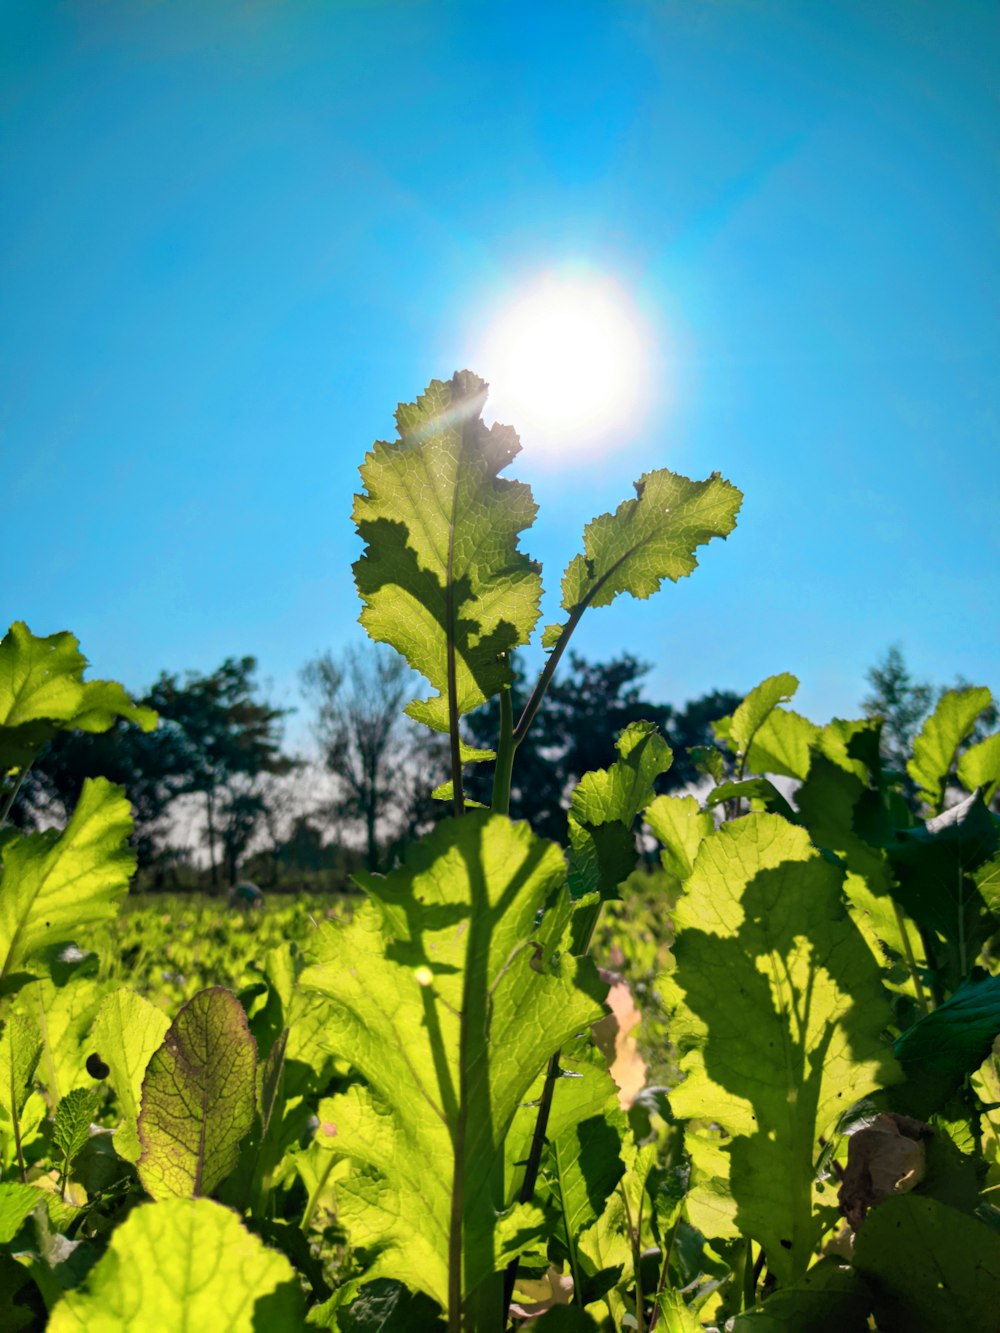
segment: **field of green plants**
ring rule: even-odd
[[[973,685],[944,695],[918,737],[905,773],[883,763],[878,719],[814,724],[788,707],[799,682],[785,672],[761,682],[694,756],[703,779],[698,795],[655,794],[673,756],[652,723],[628,726],[611,767],[587,774],[572,792],[565,848],[507,817],[516,758],[579,620],[626,594],[643,600],[695,570],[697,548],[734,530],[742,495],[718,474],[697,482],[662,469],[643,476],[630,499],[590,523],[561,580],[563,618],[542,631],[545,665],[521,717],[512,716],[510,654],[532,638],[540,612],[541,570],[518,546],[536,511],[528,486],[502,477],[520,447],[512,429],[481,422],[486,386],[464,371],[398,410],[398,438],[367,453],[353,515],[366,549],[354,569],[367,634],[397,649],[430,686],[407,713],[449,738],[452,779],[437,793],[451,811],[385,875],[359,874],[357,896],[297,899],[240,912],[203,900],[131,899],[130,810],[120,788],[89,779],[66,827],[35,833],[0,827],[0,1328],[7,1330],[304,1330],[494,1333],[509,1329],[764,1333],[935,1333],[1000,1329],[1000,1076],[994,1043],[1000,1028],[1000,818],[1000,733],[976,738],[991,693]],[[0,644],[0,816],[6,821],[26,771],[60,729],[99,733],[120,717],[147,729],[157,720],[111,681],[83,679],[86,663],[70,633],[39,637],[17,622]],[[501,708],[495,751],[472,749],[462,719],[496,697]],[[496,760],[490,808],[465,799],[463,780],[470,766]]]

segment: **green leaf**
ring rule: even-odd
[[[538,914],[564,882],[565,864],[559,849],[535,836],[528,825],[478,811],[443,821],[425,838],[409,847],[404,864],[385,877],[358,876],[371,902],[346,925],[321,927],[315,950],[316,963],[302,974],[302,984],[333,998],[326,1039],[368,1081],[332,1098],[327,1115],[335,1127],[337,1148],[360,1165],[338,1188],[338,1212],[355,1246],[377,1248],[367,1277],[392,1276],[448,1308],[451,1262],[461,1255],[461,1288],[474,1310],[480,1289],[537,1233],[542,1215],[527,1204],[505,1211],[510,1197],[504,1178],[505,1140],[514,1117],[551,1055],[602,1015],[605,989],[589,960],[576,960],[565,949],[572,913],[566,893],[538,922]]]
[[[760,1306],[737,1317],[732,1324],[731,1333],[868,1333],[871,1293],[858,1273],[835,1258],[828,1257],[822,1260],[797,1281],[772,1293]]]
[[[212,1329],[227,1333],[301,1333],[303,1326],[302,1300],[295,1274],[287,1259],[250,1234],[231,1211],[208,1199],[175,1199],[137,1206],[113,1233],[108,1251],[96,1264],[82,1288],[66,1292],[51,1313],[48,1333],[132,1333],[140,1329]]]
[[[680,1292],[674,1289],[669,1289],[657,1293],[654,1305],[658,1318],[656,1327],[663,1333],[702,1333],[703,1325],[695,1312],[686,1305]]]
[[[845,1106],[898,1074],[880,1036],[891,1016],[875,962],[845,910],[841,896],[842,873],[814,850],[805,831],[774,815],[755,814],[725,825],[702,843],[691,878],[675,909],[675,971],[665,979],[666,999],[674,1014],[671,1032],[683,1053],[680,1066],[687,1076],[670,1098],[676,1116],[714,1122],[733,1136],[728,1148],[731,1188],[740,1229],[764,1246],[770,1269],[782,1285],[806,1272],[822,1227],[812,1208],[812,1191],[821,1144]]]
[[[934,711],[926,720],[913,745],[913,755],[907,765],[907,771],[918,788],[921,799],[937,813],[942,808],[948,777],[955,762],[959,746],[971,733],[980,714],[991,704],[991,693],[986,687],[972,687],[967,689],[947,691],[939,701]]]
[[[1000,784],[1000,731],[972,746],[960,755],[957,767],[957,775],[961,785],[971,792],[981,788],[984,801],[989,806]]]
[[[786,799],[768,778],[762,777],[754,777],[737,782],[728,781],[715,788],[706,799],[706,807],[711,808],[731,800],[747,800],[758,804],[752,808],[780,814],[790,822],[794,822],[794,812]]]
[[[0,1182],[0,1245],[10,1244],[27,1218],[44,1199],[43,1193],[33,1186],[8,1181]]]
[[[32,1086],[32,1080],[42,1049],[42,1042],[36,1025],[27,1017],[19,1014],[13,1014],[7,1019],[0,1037],[0,1108],[12,1119],[21,1115]]]
[[[714,830],[714,822],[711,813],[702,811],[695,796],[681,797],[662,795],[655,798],[644,812],[645,822],[662,846],[661,859],[667,872],[682,882],[690,875],[697,851],[703,839]]]
[[[901,830],[897,844],[889,852],[897,883],[895,896],[934,946],[935,962],[949,989],[954,989],[969,973],[981,949],[997,924],[975,876],[995,855],[1000,844],[1000,823],[987,811],[979,794],[973,794],[916,830]]]
[[[871,1211],[855,1237],[854,1264],[873,1286],[875,1316],[880,1333],[964,1333],[995,1328],[1000,1301],[1000,1237],[995,1230],[935,1200],[911,1194],[890,1198]]]
[[[0,774],[26,766],[58,730],[74,728],[94,732],[107,730],[118,716],[134,722],[148,732],[157,724],[154,711],[133,704],[119,683],[99,680],[85,683],[81,677],[88,664],[73,635],[65,632],[42,638],[33,635],[23,622],[15,622],[0,643]]]
[[[415,404],[401,404],[397,412],[398,441],[375,443],[360,471],[366,490],[355,499],[354,518],[367,550],[353,568],[364,607],[360,621],[374,640],[392,644],[438,693],[408,706],[409,715],[442,732],[449,729],[449,668],[454,666],[454,710],[457,717],[479,706],[512,680],[507,654],[528,641],[538,617],[541,588],[539,567],[518,549],[518,533],[532,524],[537,511],[528,486],[498,476],[521,449],[515,432],[508,426],[485,427],[480,417],[488,386],[471,372],[461,371],[448,382],[433,380]]]
[[[71,1162],[83,1148],[90,1136],[90,1127],[99,1100],[93,1089],[78,1088],[70,1091],[62,1098],[56,1110],[53,1129],[53,1140],[67,1162]]]
[[[36,1080],[44,1089],[49,1102],[53,1107],[74,1087],[93,1088],[93,1080],[86,1067],[88,1037],[104,993],[104,987],[90,976],[76,972],[63,985],[57,985],[47,977],[31,982],[18,999],[36,1020],[43,1039],[43,1049],[36,1073]]]
[[[127,889],[136,861],[127,841],[132,829],[130,806],[121,789],[100,778],[86,781],[69,824],[61,835],[51,831],[15,837],[3,848],[3,877],[0,889],[0,989],[13,989],[23,968],[35,961],[42,950],[77,939],[93,926],[113,917]]]
[[[754,734],[746,753],[746,771],[754,773],[778,774],[802,780],[808,775],[811,758],[811,751],[820,734],[820,728],[804,717],[790,710],[775,707],[766,717]]]
[[[603,899],[615,895],[618,886],[634,869],[637,857],[633,828],[638,815],[654,799],[656,779],[669,768],[673,753],[651,722],[635,722],[626,727],[616,741],[619,757],[609,768],[585,774],[573,792],[568,820],[570,844],[570,884],[574,898],[596,890]]]
[[[138,993],[122,988],[108,994],[103,1000],[92,1030],[91,1039],[97,1053],[109,1068],[108,1079],[115,1093],[124,1120],[114,1137],[114,1146],[119,1155],[130,1162],[137,1162],[141,1150],[137,1129],[143,1077],[152,1056],[162,1043],[170,1024],[166,1015]]]
[[[253,1125],[256,1091],[256,1049],[243,1009],[231,991],[215,986],[200,992],[182,1007],[157,1051],[153,1054],[143,1077],[138,1132],[142,1153],[136,1165],[144,1188],[157,1200],[173,1196],[188,1197],[210,1193],[237,1165],[241,1141]]]
[[[713,724],[713,729],[717,737],[726,741],[733,752],[744,760],[741,771],[746,769],[750,750],[757,734],[780,703],[789,700],[798,689],[799,681],[792,673],[781,673],[766,679],[750,691],[731,716]]]
[[[743,494],[717,473],[698,483],[664,468],[647,473],[635,484],[636,498],[624,501],[613,514],[607,512],[591,521],[584,530],[584,551],[571,560],[562,579],[562,605],[574,623],[588,606],[608,606],[622,592],[643,600],[659,589],[665,577],[675,582],[697,568],[696,549],[715,537],[726,537],[734,529]],[[554,626],[546,628],[546,646],[555,646]]]
[[[569,1258],[575,1290],[582,1293],[584,1286],[578,1243],[580,1236],[602,1216],[608,1199],[623,1175],[624,1165],[619,1154],[628,1126],[614,1099],[613,1106],[602,1115],[591,1117],[550,1138],[548,1173],[552,1194],[561,1222],[559,1238]]]
[[[688,747],[687,752],[698,772],[711,778],[716,783],[722,782],[726,774],[726,761],[722,751],[713,746],[695,746]]]
[[[967,1076],[975,1072],[989,1055],[1000,1028],[1000,976],[987,976],[963,984],[951,998],[920,1019],[896,1040],[894,1052],[907,1077],[907,1084],[899,1090],[894,1104],[899,1104],[899,1095],[905,1095],[908,1112],[925,1119],[943,1106]]]

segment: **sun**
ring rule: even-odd
[[[549,451],[590,450],[611,444],[636,426],[648,399],[648,337],[641,318],[624,291],[611,279],[594,276],[565,276],[548,274],[532,284],[503,306],[488,327],[474,364],[490,384],[490,415],[515,427],[528,447]]]

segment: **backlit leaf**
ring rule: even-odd
[[[403,866],[384,877],[359,878],[371,902],[345,926],[322,926],[315,950],[316,962],[301,979],[334,1000],[326,1033],[331,1049],[346,1058],[367,1080],[325,1103],[335,1134],[335,1148],[356,1160],[360,1169],[338,1187],[338,1209],[354,1245],[376,1248],[368,1279],[388,1274],[448,1307],[450,1238],[460,1235],[463,1290],[470,1300],[538,1231],[542,1215],[525,1204],[506,1211],[505,1138],[514,1116],[553,1053],[601,1015],[604,988],[589,960],[575,960],[565,949],[571,909],[566,896],[538,922],[538,914],[565,880],[565,862],[557,847],[534,836],[528,825],[476,810],[457,820],[449,819],[409,849]],[[453,1191],[461,1209],[452,1215]]]
[[[532,523],[537,511],[528,486],[498,476],[521,449],[515,431],[503,425],[487,428],[480,418],[488,386],[471,372],[462,371],[446,382],[434,380],[414,404],[400,404],[396,416],[399,438],[391,443],[376,442],[360,471],[366,490],[355,498],[354,518],[367,550],[353,568],[364,607],[360,621],[373,639],[393,645],[430,683],[437,695],[410,704],[408,714],[440,731],[449,730],[449,661],[453,655],[456,714],[461,715],[483,703],[512,679],[506,654],[528,641],[538,617],[541,588],[539,567],[518,549],[518,534]]]
[[[1000,731],[971,746],[959,757],[957,768],[957,776],[962,785],[971,792],[981,788],[984,802],[988,805],[992,800],[1000,783]]]
[[[718,737],[727,741],[734,753],[744,759],[744,770],[748,764],[748,754],[758,733],[780,703],[788,701],[798,689],[798,679],[790,673],[781,673],[766,679],[750,691],[731,716],[713,724],[713,729]]]
[[[241,1142],[253,1124],[256,1090],[256,1048],[243,1010],[231,991],[218,987],[201,991],[182,1007],[157,1051],[151,1056],[142,1084],[138,1136],[143,1151],[136,1164],[143,1186],[156,1200],[176,1196],[186,1198],[209,1193],[236,1167]]]
[[[949,691],[943,695],[932,714],[927,718],[913,745],[913,755],[907,765],[907,771],[917,786],[921,797],[936,814],[942,807],[947,780],[954,764],[959,746],[971,733],[978,717],[991,703],[991,693],[986,687],[972,687],[967,689]]]
[[[51,831],[15,837],[3,848],[3,878],[0,884],[0,986],[10,987],[22,969],[34,962],[44,949],[80,938],[89,928],[112,917],[126,891],[136,861],[127,841],[132,829],[131,808],[121,789],[100,778],[86,780],[68,826],[61,834]]]
[[[615,742],[619,757],[609,768],[586,773],[573,792],[568,819],[570,844],[570,883],[574,898],[595,890],[604,898],[614,895],[618,886],[634,869],[637,857],[633,828],[638,815],[655,796],[655,779],[669,768],[673,754],[652,723],[637,722],[627,726]]]
[[[107,730],[118,716],[134,722],[148,732],[156,725],[156,715],[152,710],[133,704],[120,684],[108,681],[83,682],[83,673],[88,664],[72,634],[61,632],[44,638],[33,635],[23,622],[15,622],[0,643],[0,774],[30,763],[40,748],[59,730],[73,728],[94,732]]]
[[[584,530],[584,550],[569,563],[562,580],[562,606],[576,620],[585,608],[607,606],[622,592],[643,600],[659,589],[665,577],[674,582],[691,573],[697,565],[695,550],[715,537],[726,537],[734,529],[743,494],[716,473],[700,483],[663,468],[647,473],[635,484],[636,498],[624,501],[614,513],[603,514],[591,521]],[[555,646],[554,627],[546,628],[546,646]]]
[[[64,1096],[58,1105],[54,1119],[53,1140],[60,1152],[68,1161],[72,1161],[82,1149],[90,1135],[90,1125],[97,1108],[98,1098],[93,1089],[78,1088],[72,1090]]]
[[[165,1013],[134,991],[119,987],[104,998],[91,1033],[91,1043],[109,1069],[108,1079],[114,1090],[124,1120],[114,1136],[114,1146],[119,1155],[131,1162],[137,1161],[141,1150],[137,1130],[143,1077],[152,1056],[162,1043],[170,1024]]]
[[[0,1245],[8,1245],[14,1238],[26,1219],[43,1200],[44,1196],[41,1191],[33,1186],[10,1181],[2,1181],[0,1185]]]
[[[721,827],[701,844],[692,874],[675,909],[675,969],[664,981],[686,1078],[670,1096],[675,1116],[715,1122],[729,1133],[730,1184],[740,1229],[763,1245],[772,1271],[782,1284],[806,1271],[821,1229],[812,1207],[812,1189],[821,1142],[844,1108],[866,1092],[899,1076],[881,1035],[891,1016],[876,964],[842,904],[841,873],[814,849],[805,831],[774,815],[754,814]]]
[[[93,1268],[82,1287],[67,1292],[53,1309],[48,1326],[49,1333],[129,1333],[139,1330],[212,1330],[218,1333],[300,1333],[304,1325],[302,1300],[295,1274],[288,1260],[247,1231],[232,1211],[208,1199],[172,1199],[138,1206],[113,1233],[108,1251]]]

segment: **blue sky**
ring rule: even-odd
[[[511,472],[531,482],[542,513],[522,545],[544,563],[553,619],[559,578],[587,519],[624,499],[642,470],[663,465],[699,478],[718,469],[747,493],[738,531],[707,549],[695,575],[644,604],[627,600],[584,621],[577,647],[594,658],[627,649],[652,662],[651,695],[678,703],[715,687],[742,689],[781,669],[801,676],[800,707],[818,720],[856,711],[866,667],[898,640],[918,675],[997,687],[1000,434],[1000,11],[991,3],[718,3],[200,3],[6,3],[0,5],[0,452],[4,477],[2,620],[24,618],[37,634],[72,628],[97,672],[143,688],[163,669],[211,671],[226,655],[256,654],[278,700],[295,703],[297,669],[310,654],[357,641],[350,503],[365,448],[391,433],[394,404],[465,363],[496,303],[543,271],[582,264],[628,290],[653,334],[657,382],[645,421],[601,457],[523,453]]]

